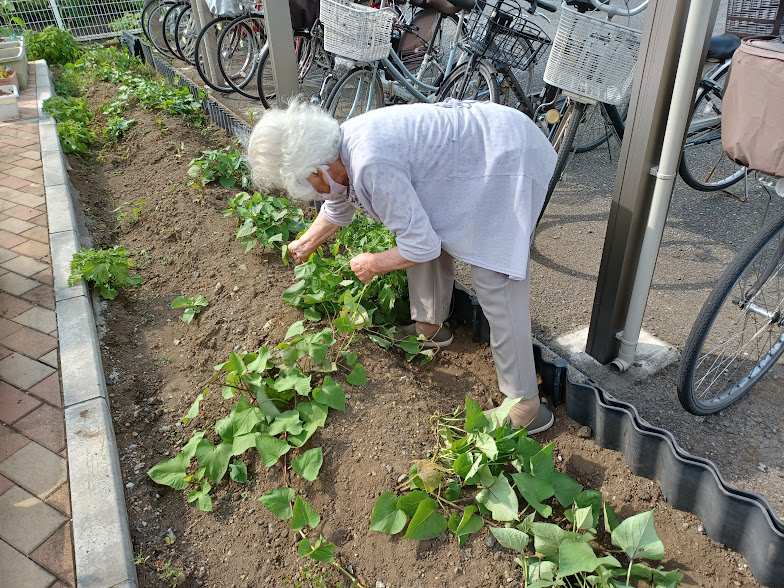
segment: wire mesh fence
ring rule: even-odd
[[[0,27],[10,27],[20,34],[21,28],[15,20],[20,18],[27,30],[40,31],[51,25],[70,32],[76,38],[83,41],[120,36],[123,30],[140,31],[140,15],[146,0],[0,0]]]

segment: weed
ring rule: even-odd
[[[46,27],[40,32],[28,30],[25,33],[25,41],[28,60],[33,61],[41,59],[45,59],[49,65],[63,65],[74,62],[80,53],[76,39],[69,32],[61,30],[55,26],[51,25]]]
[[[161,571],[158,574],[158,579],[162,580],[168,588],[173,588],[181,584],[185,581],[185,573],[183,568],[176,568],[172,566],[171,558],[163,564]]]
[[[133,561],[135,565],[139,565],[144,564],[149,560],[151,556],[149,555],[143,555],[143,553],[141,549],[140,549],[138,554],[136,554]]]
[[[232,188],[239,183],[241,190],[251,186],[250,173],[243,155],[234,147],[230,146],[223,149],[203,151],[201,157],[193,159],[187,174],[192,178],[188,184],[200,188],[212,182],[217,181],[225,188]]]
[[[156,124],[158,124],[160,128],[161,135],[165,135],[169,133],[169,130],[165,122],[161,119],[156,119]]]
[[[172,263],[174,258],[172,256],[162,255],[159,260],[159,264],[166,266],[170,265]]]
[[[123,16],[110,22],[108,26],[113,31],[122,32],[122,31],[138,29],[141,15],[140,11],[135,13],[125,12]]]
[[[82,248],[74,254],[71,264],[71,274],[68,280],[69,286],[73,286],[81,279],[98,287],[101,297],[112,300],[118,295],[118,289],[131,286],[141,286],[142,280],[140,276],[130,274],[130,270],[134,265],[125,249],[121,246],[115,246],[111,249],[99,250]]]
[[[141,206],[146,203],[146,198],[138,201],[127,201],[111,211],[117,214],[116,218],[118,221],[125,220],[132,225],[136,224],[140,220],[141,214]],[[123,207],[130,207],[131,209],[130,213],[123,211]]]
[[[90,128],[89,124],[93,118],[92,114],[87,110],[85,100],[81,98],[53,96],[43,101],[43,110],[53,116],[58,122],[56,127],[64,153],[87,153],[90,144],[95,140],[95,135]]]
[[[209,303],[203,295],[198,295],[195,297],[179,296],[172,301],[171,308],[185,308],[181,320],[186,324],[190,324],[195,317],[201,312],[202,308],[208,306]]]
[[[111,141],[116,142],[127,132],[131,125],[135,123],[135,119],[125,119],[121,116],[110,116],[107,121],[106,125],[103,129],[103,133],[108,136]]]
[[[290,239],[306,228],[302,209],[293,206],[290,200],[265,195],[255,192],[252,196],[245,191],[228,200],[229,208],[223,211],[226,217],[236,215],[241,224],[236,233],[236,238],[241,241],[243,251],[247,252],[259,243],[263,245],[283,252],[285,261],[286,244]]]

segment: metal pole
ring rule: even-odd
[[[617,336],[624,326],[651,204],[656,177],[650,171],[659,161],[675,78],[690,2],[682,0],[651,0],[648,9],[618,168],[589,329],[586,351],[600,363],[607,364],[616,357],[619,344]],[[719,1],[713,0],[708,29],[712,29]],[[704,61],[708,38],[706,38],[701,57]]]
[[[67,30],[63,21],[60,13],[59,8],[55,0],[48,0],[53,13],[53,15],[58,26],[62,30]]]
[[[288,98],[298,93],[299,89],[297,67],[297,55],[293,49],[294,45],[290,12],[288,3],[280,0],[262,0],[267,32],[267,42],[270,48],[276,91],[277,102],[279,107],[284,107]]]
[[[204,38],[205,43],[204,50],[204,55],[206,63],[206,73],[210,76],[210,81],[217,85],[225,85],[225,81],[219,69],[217,62],[218,57],[217,52],[217,36],[215,31],[206,31]],[[191,0],[193,14],[197,17],[198,30],[201,31],[214,18],[205,0]]]

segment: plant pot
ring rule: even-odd
[[[21,118],[18,104],[18,99],[19,95],[17,86],[13,85],[9,85],[0,87],[0,121],[9,121]]]
[[[17,87],[22,90],[26,89],[28,84],[28,62],[26,52],[25,44],[23,39],[16,39],[18,40],[0,43],[0,64],[9,67],[15,71],[18,77],[19,83]]]
[[[4,78],[0,78],[0,87],[5,86],[15,86],[19,89],[18,75],[14,70],[10,77]]]

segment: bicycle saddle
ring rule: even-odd
[[[741,39],[733,35],[723,34],[725,35],[716,35],[711,38],[707,55],[707,58],[711,60],[723,61],[730,58],[741,44]]]

